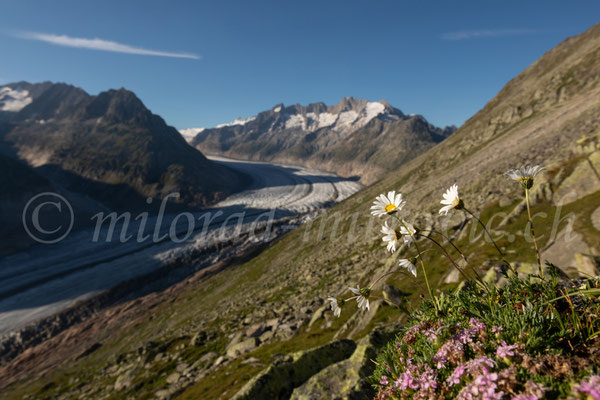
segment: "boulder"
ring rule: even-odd
[[[367,380],[375,369],[373,360],[377,358],[378,351],[394,338],[400,327],[396,326],[386,326],[375,330],[360,340],[354,352],[350,358],[328,366],[313,376],[306,382],[293,390],[290,400],[334,399],[339,400],[360,400],[373,397],[374,392]]]
[[[235,358],[250,351],[259,346],[260,342],[257,338],[251,337],[241,342],[229,347],[226,352],[227,357],[231,358]]]
[[[232,399],[239,400],[265,400],[289,398],[295,388],[301,385],[325,367],[350,357],[356,348],[356,344],[352,340],[342,339],[317,348],[282,357],[276,361],[248,382]]]
[[[134,376],[134,372],[130,371],[119,375],[114,385],[114,391],[118,391],[129,388],[132,384]]]
[[[600,177],[598,176],[598,172],[593,166],[598,156],[592,156],[595,158],[586,159],[578,163],[572,173],[560,184],[559,188],[555,191],[553,199],[555,205],[561,204],[565,205],[590,194],[594,193],[600,189]]]
[[[260,337],[262,333],[266,330],[266,325],[262,323],[258,323],[260,324],[256,324],[252,325],[246,329],[245,335],[248,337]]]
[[[168,376],[166,380],[168,384],[174,384],[178,382],[181,377],[181,374],[177,372],[175,372]]]

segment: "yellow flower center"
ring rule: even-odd
[[[453,201],[452,206],[454,208],[456,208],[460,203],[460,198],[457,198]]]
[[[533,178],[531,177],[521,177],[523,178],[519,178],[518,180],[522,186],[523,187],[529,189],[533,186]]]
[[[392,204],[389,204],[385,206],[385,211],[389,213],[392,213],[396,211],[397,209],[396,205]]]

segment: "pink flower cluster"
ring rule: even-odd
[[[500,345],[497,349],[496,353],[497,357],[501,359],[511,357],[513,357],[515,354],[514,350],[518,347],[515,345],[507,345],[507,344],[503,339],[500,343]]]
[[[520,384],[515,376],[524,353],[521,345],[509,344],[504,340],[498,341],[503,328],[498,326],[489,327],[472,317],[466,326],[443,326],[441,322],[433,324],[423,323],[412,326],[397,343],[395,350],[394,365],[385,365],[387,373],[380,378],[377,399],[412,399],[455,398],[463,400],[493,400],[500,399],[523,400],[540,400],[546,397],[547,388],[532,380]],[[573,398],[600,400],[600,375],[593,375],[573,386]],[[428,362],[418,361],[424,355],[418,351],[420,347],[429,351],[433,345],[437,350]]]
[[[477,375],[473,380],[462,388],[457,397],[460,400],[473,400],[477,399],[488,400],[496,400],[501,399],[504,395],[504,391],[498,391],[498,374],[490,372],[486,367],[481,367],[482,369],[481,374]],[[487,364],[487,360],[482,360],[478,366],[485,364]]]
[[[404,392],[409,391],[416,391],[415,398],[428,398],[429,395],[433,393],[438,386],[437,376],[434,370],[427,364],[415,363],[410,359],[408,359],[406,365],[406,370],[400,374],[400,375],[393,385],[395,389],[399,389]]]
[[[590,398],[594,400],[600,400],[600,375],[594,375],[588,377],[582,381],[578,384],[574,385],[573,390],[577,396],[582,395],[587,396],[584,398]]]

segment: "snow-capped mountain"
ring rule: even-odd
[[[187,139],[193,146],[206,153],[244,159],[284,162],[327,170],[348,176],[359,175],[365,184],[375,180],[384,172],[396,167],[442,140],[456,129],[452,127],[441,129],[430,124],[420,115],[406,115],[385,101],[370,101],[346,97],[336,105],[328,106],[323,103],[315,103],[304,106],[300,105],[286,106],[280,103],[271,109],[245,119],[239,118],[229,123],[220,125],[215,128],[202,130],[191,140]],[[186,130],[188,138],[191,132]]]
[[[0,88],[0,110],[3,111],[13,112],[17,112],[32,102],[32,98],[29,94],[29,90],[21,89],[17,88],[16,90],[12,88],[7,86],[7,87]]]
[[[93,97],[81,89],[67,84],[46,82],[37,84],[19,82],[0,86],[0,154],[21,162],[24,168],[31,167],[40,175],[72,191],[78,191],[113,208],[126,207],[133,209],[138,205],[145,207],[145,197],[163,197],[175,191],[180,192],[180,204],[193,207],[203,207],[225,197],[236,190],[246,178],[205,158],[201,153],[189,147],[173,127],[168,126],[162,118],[150,111],[134,93],[124,89],[104,91]]]
[[[198,133],[202,132],[206,128],[188,128],[186,129],[180,129],[179,132],[183,137],[186,141],[190,142]]]

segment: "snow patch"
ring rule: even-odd
[[[338,118],[337,121],[335,128],[339,130],[344,128],[349,127],[357,120],[358,116],[359,116],[357,112],[353,111],[346,111],[340,113]]]
[[[313,131],[321,128],[330,126],[334,124],[337,119],[337,114],[333,114],[325,112],[319,114],[311,112],[306,114],[307,120],[308,118],[307,125],[309,125],[311,131]]]
[[[385,107],[382,103],[376,102],[369,102],[365,108],[365,118],[367,122],[374,118],[385,111]]]
[[[205,130],[205,128],[186,128],[188,129],[183,129],[179,130],[179,133],[183,136],[185,140],[189,142],[195,138],[198,134]]]
[[[304,129],[306,124],[306,122],[302,115],[295,114],[293,115],[288,115],[286,120],[285,123],[285,129],[292,129],[297,128]]]
[[[14,90],[9,87],[5,87],[0,90],[0,111],[18,112],[19,111],[32,102],[32,98],[29,96],[29,92],[26,90]]]
[[[256,116],[252,116],[244,119],[242,118],[237,118],[233,121],[229,123],[216,125],[216,128],[220,128],[230,126],[240,125],[244,125],[256,119]]]
[[[280,112],[282,108],[281,106],[278,106],[272,110],[275,112]]]
[[[333,125],[336,121],[338,117],[338,115],[337,114],[325,113],[327,112],[319,114],[319,121],[318,128],[328,127],[329,126]]]

